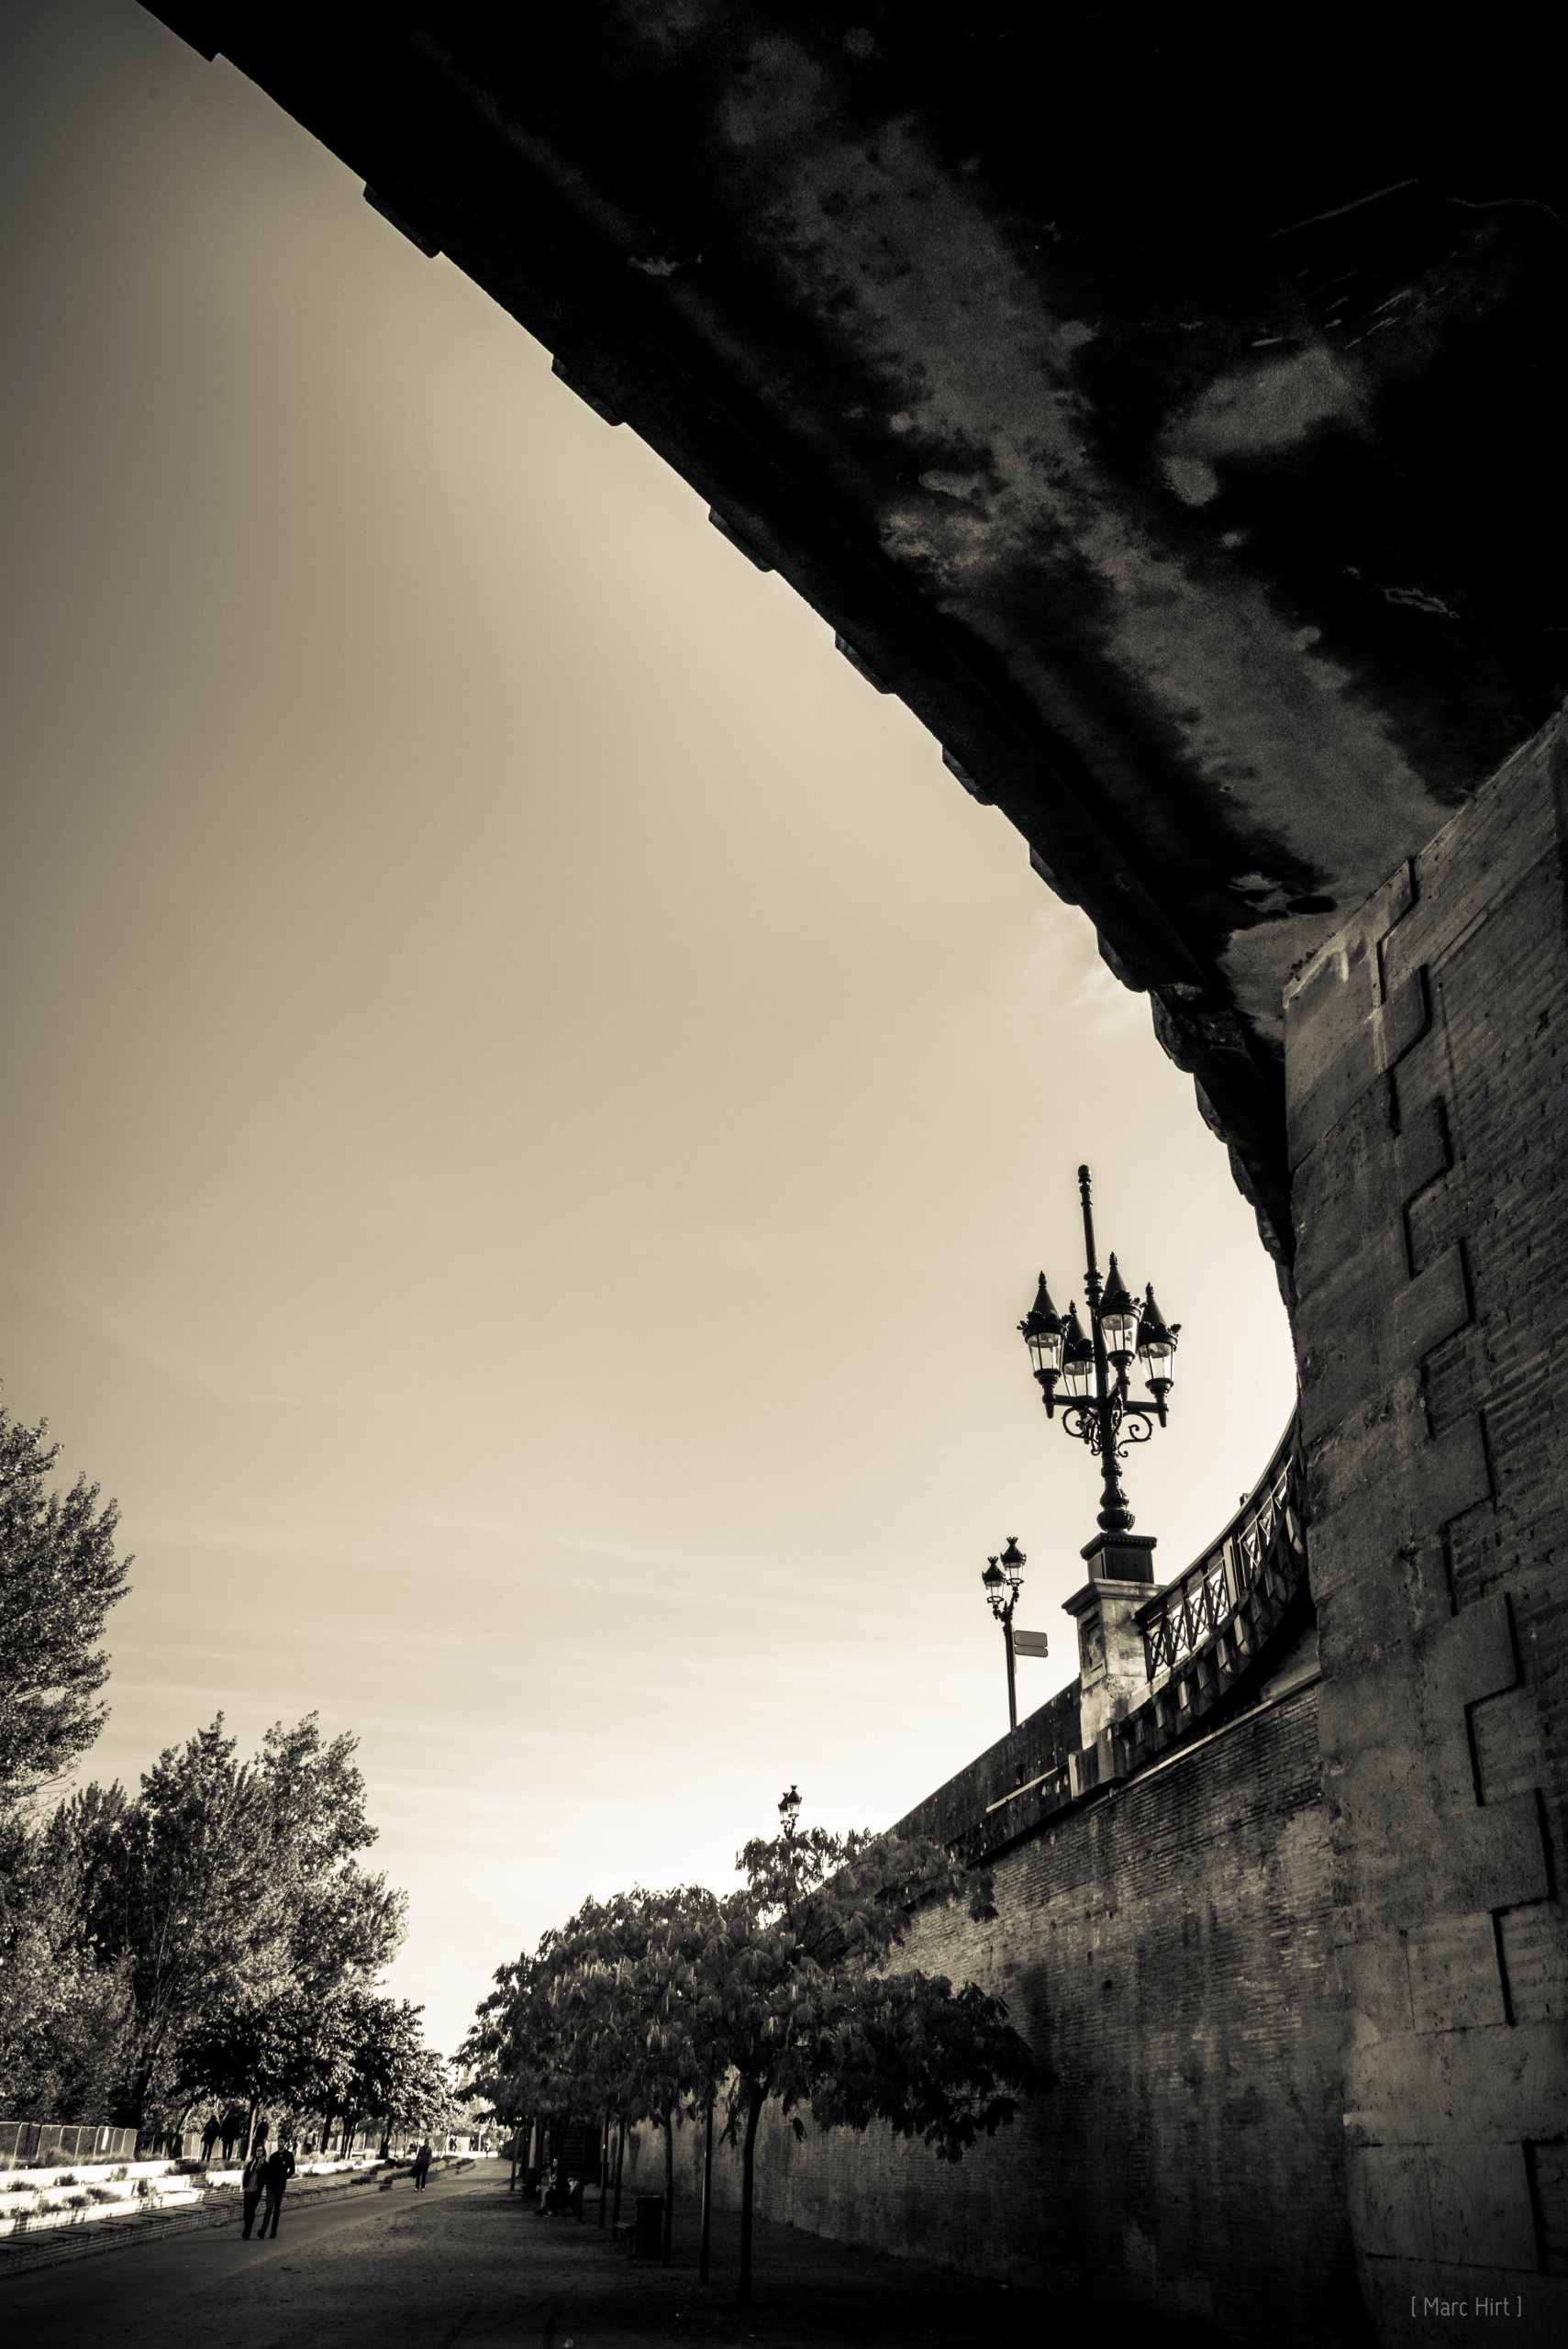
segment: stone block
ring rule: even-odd
[[[1387,1090],[1380,1085],[1363,1095],[1336,1128],[1333,1150],[1315,1151],[1296,1174],[1291,1193],[1297,1249],[1293,1272],[1298,1304],[1305,1305],[1325,1282],[1341,1276],[1346,1266],[1377,1232],[1398,1230],[1402,1200],[1391,1196],[1390,1163],[1397,1146]],[[1396,1278],[1404,1279],[1406,1271],[1396,1262]]]
[[[1472,1317],[1462,1248],[1452,1244],[1415,1279],[1395,1292],[1393,1313],[1395,1341],[1401,1361],[1417,1364],[1444,1340],[1466,1325]]]
[[[1350,2150],[1347,2160],[1347,2181],[1351,2221],[1358,2246],[1365,2254],[1376,2257],[1431,2258],[1433,2251],[1432,2223],[1425,2157],[1421,2146],[1410,2144],[1375,2144]]]
[[[1369,1941],[1342,1944],[1336,1952],[1336,1972],[1352,2034],[1359,2037],[1368,2032],[1379,2037],[1410,2031],[1414,2026],[1406,1936],[1390,1931]]]
[[[1451,1163],[1451,1151],[1446,1115],[1440,1097],[1431,1093],[1425,1099],[1412,1100],[1407,1113],[1404,1086],[1396,1076],[1396,1097],[1402,1119],[1396,1145],[1398,1195],[1405,1203],[1446,1172]]]
[[[1417,1041],[1392,1073],[1394,1120],[1400,1135],[1408,1131],[1447,1095],[1450,1074],[1446,1033],[1436,1025]]]
[[[1474,1745],[1474,1771],[1484,1802],[1491,1803],[1544,1785],[1549,1768],[1540,1715],[1532,1691],[1516,1687],[1478,1701],[1470,1719]]]
[[[1340,1421],[1320,1420],[1313,1398],[1303,1397],[1303,1431],[1307,1461],[1307,1503],[1315,1586],[1318,1579],[1319,1531],[1340,1508],[1355,1508],[1363,1550],[1378,1548],[1386,1535],[1395,1544],[1412,1531],[1405,1491],[1409,1465],[1429,1442],[1418,1375],[1413,1367],[1388,1382],[1383,1392]]]
[[[1477,2146],[1459,2143],[1427,2148],[1427,2175],[1431,2233],[1436,2257],[1452,2266],[1529,2273],[1532,2282],[1538,2266],[1536,2229],[1523,2147],[1519,2143]]]
[[[1421,1736],[1418,1682],[1404,1658],[1393,1667],[1380,1658],[1365,1664],[1361,1671],[1330,1671],[1318,1695],[1318,1730],[1326,1765],[1337,1776],[1369,1762],[1407,1782],[1411,1774],[1407,1757],[1418,1751]]]
[[[1446,1916],[1409,1933],[1406,1941],[1411,2009],[1416,2031],[1440,2032],[1507,2023],[1507,2016],[1497,1956],[1496,1927],[1491,1912],[1481,1911],[1457,1917]]]
[[[1376,983],[1371,950],[1363,940],[1352,940],[1319,955],[1287,1008],[1287,1145],[1291,1168],[1298,1166],[1376,1080],[1379,1067],[1372,1020],[1376,1003]]]
[[[1454,1811],[1437,1820],[1428,1848],[1429,1895],[1440,1891],[1444,1903],[1462,1910],[1496,1910],[1546,1898],[1551,1887],[1539,1800],[1532,1793],[1464,1811]]]
[[[1422,964],[1434,968],[1519,885],[1542,857],[1558,854],[1554,812],[1546,774],[1546,744],[1531,745],[1528,756],[1502,774],[1436,836],[1417,860],[1417,901],[1382,948],[1384,988],[1392,994]]]
[[[1420,1644],[1420,1669],[1429,1701],[1435,1707],[1446,1705],[1457,1710],[1512,1688],[1518,1680],[1518,1666],[1509,1604],[1507,1595],[1500,1592],[1465,1607],[1425,1636]]]
[[[1429,1004],[1425,971],[1419,967],[1400,979],[1385,999],[1374,1017],[1376,1059],[1380,1068],[1392,1068],[1426,1031],[1429,1022]]]
[[[1568,2050],[1561,2026],[1516,2024],[1439,2032],[1411,2032],[1362,2043],[1354,2053],[1345,2122],[1349,2141],[1490,2146],[1529,2139],[1551,2141],[1568,2132]]]
[[[1434,1532],[1491,1493],[1491,1478],[1479,1417],[1462,1419],[1430,1440],[1413,1463],[1413,1504],[1409,1523],[1410,1533],[1418,1537]]]
[[[1562,2028],[1568,2023],[1568,1936],[1564,1936],[1562,1910],[1556,1900],[1527,1904],[1501,1912],[1497,1920],[1501,1958],[1515,2025],[1551,2023]],[[1568,2233],[1565,2230],[1564,2251],[1568,2259]]]

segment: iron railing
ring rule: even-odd
[[[1192,1567],[1139,1610],[1149,1681],[1153,1682],[1173,1671],[1207,1641],[1234,1628],[1255,1592],[1280,1605],[1299,1582],[1306,1564],[1297,1418],[1294,1415],[1262,1477],[1215,1543]]]

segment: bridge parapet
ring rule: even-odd
[[[1306,1565],[1298,1415],[1294,1415],[1265,1472],[1218,1540],[1185,1573],[1150,1599],[1135,1618],[1142,1635],[1148,1680],[1157,1690],[1210,1643],[1240,1656],[1251,1653],[1298,1586]]]
[[[1126,1634],[1141,1646],[1148,1674],[1148,1690],[1094,1734],[1094,1713],[1085,1727],[1084,1682],[1076,1679],[909,1813],[898,1827],[947,1841],[973,1862],[984,1860],[1040,1826],[1047,1818],[1147,1766],[1204,1729],[1216,1728],[1255,1701],[1310,1620],[1298,1421],[1294,1416],[1260,1479],[1217,1539],[1180,1577],[1151,1595],[1131,1616]]]

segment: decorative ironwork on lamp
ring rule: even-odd
[[[1153,1420],[1165,1426],[1179,1324],[1165,1325],[1149,1284],[1140,1305],[1126,1284],[1113,1252],[1103,1281],[1096,1261],[1089,1168],[1078,1169],[1086,1257],[1085,1289],[1091,1326],[1086,1334],[1073,1302],[1064,1319],[1057,1311],[1042,1271],[1033,1305],[1020,1324],[1049,1417],[1056,1417],[1059,1386],[1064,1389],[1062,1422],[1068,1433],[1082,1440],[1101,1463],[1104,1491],[1096,1522],[1110,1536],[1129,1531],[1134,1522],[1118,1471],[1129,1444],[1148,1441]],[[1135,1357],[1141,1366],[1152,1403],[1130,1395],[1128,1379]]]

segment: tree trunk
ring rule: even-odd
[[[612,2216],[612,2228],[620,2224],[623,2161],[626,2132],[626,2123],[623,2116],[618,2123]]]
[[[740,2265],[737,2305],[748,2309],[751,2303],[752,2218],[755,2141],[763,2099],[762,2092],[755,2081],[747,2083],[748,2107],[742,2146],[740,2233]]]
[[[260,2100],[259,2096],[252,2095],[248,2110],[243,2153],[248,2156],[253,2138]]]
[[[673,2109],[666,2109],[662,2116],[665,2143],[665,2190],[662,2243],[662,2264],[668,2267],[671,2262],[674,2176],[673,2143],[674,2114]]]
[[[714,2107],[711,2095],[707,2100],[706,2111],[698,2279],[702,2285],[709,2281]]]
[[[606,2222],[606,2200],[610,2148],[611,2117],[607,2107],[603,2117],[598,2164],[598,2194],[597,2224],[602,2229]]]

